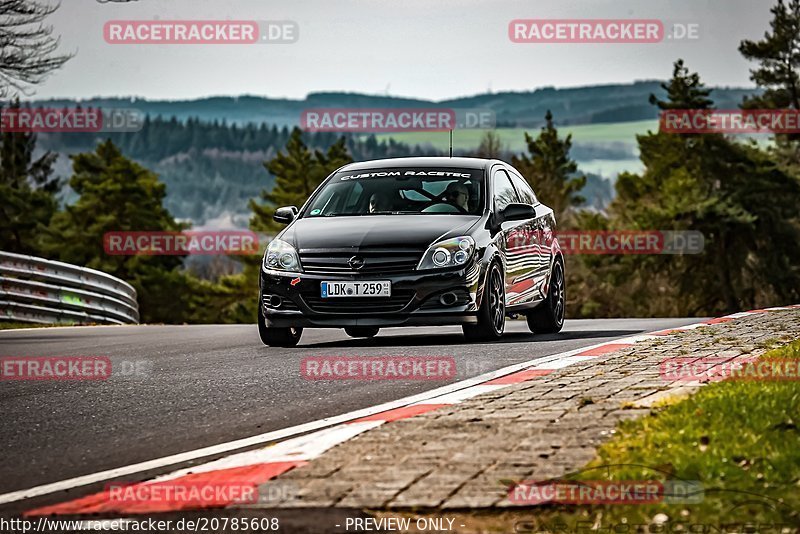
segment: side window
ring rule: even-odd
[[[527,181],[514,174],[511,174],[512,181],[523,203],[532,205],[536,205],[538,202],[534,193]]]
[[[494,198],[495,212],[499,212],[510,203],[519,202],[516,192],[508,175],[504,170],[499,170],[494,173]]]

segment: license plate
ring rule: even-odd
[[[342,282],[337,281],[333,282],[321,282],[321,298],[348,297],[391,297],[391,281],[364,281],[352,282],[346,281]]]

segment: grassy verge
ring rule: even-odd
[[[665,505],[614,510],[609,506],[609,515],[635,515],[645,519],[661,512],[672,520],[694,518],[719,523],[731,520],[785,521],[796,525],[800,523],[800,386],[797,380],[781,381],[727,381],[709,384],[696,394],[648,417],[623,423],[616,438],[601,448],[593,466],[625,463],[660,467],[671,474],[670,479],[699,480],[705,489],[702,502],[691,505]],[[800,358],[800,340],[769,352],[763,358]],[[617,478],[654,476],[652,470],[624,466],[615,473]]]
[[[800,385],[797,380],[775,381],[728,380],[707,385],[695,394],[642,418],[621,423],[614,439],[599,448],[597,458],[573,478],[581,480],[651,480],[696,481],[702,486],[702,494],[695,494],[693,499],[674,498],[679,502],[642,505],[610,505],[564,508],[546,514],[549,521],[564,524],[643,525],[662,523],[665,531],[696,530],[713,531],[723,525],[759,525],[757,531],[773,531],[774,525],[786,525],[793,533],[800,524]],[[762,358],[800,359],[800,340],[765,353]]]
[[[683,397],[652,411],[649,416],[620,423],[613,439],[599,448],[597,458],[587,466],[564,479],[587,481],[696,481],[703,492],[675,502],[651,504],[545,505],[478,515],[466,513],[457,518],[468,525],[462,532],[601,532],[605,534],[648,532],[671,533],[800,532],[800,384],[799,380],[771,381],[728,380],[709,384],[690,397]],[[768,352],[762,358],[800,359],[799,340]]]

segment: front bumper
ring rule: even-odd
[[[286,273],[261,269],[260,284],[260,306],[268,327],[307,327],[338,328],[360,326],[378,327],[476,324],[479,304],[476,300],[480,275],[478,264],[472,262],[466,267],[458,270],[436,271],[418,271],[400,274],[308,274]],[[390,280],[392,284],[392,297],[321,298],[321,281],[358,281],[362,280]],[[440,297],[447,293],[454,293],[458,299],[448,306],[440,302]]]

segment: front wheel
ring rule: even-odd
[[[259,309],[258,316],[258,328],[260,339],[264,345],[275,347],[293,347],[297,345],[301,337],[303,329],[294,327],[282,328],[267,327],[262,313]]]
[[[560,261],[556,261],[554,265],[547,296],[545,300],[531,312],[527,314],[527,323],[531,331],[535,333],[557,333],[562,329],[564,321],[565,304],[566,296],[565,281],[563,265]]]
[[[379,332],[379,328],[375,327],[349,327],[345,329],[345,333],[349,336],[355,338],[371,338],[376,336]]]
[[[463,325],[462,329],[465,337],[468,341],[490,341],[499,340],[503,335],[505,323],[505,286],[501,267],[496,263],[492,263],[487,274],[481,307],[478,312],[478,323],[474,325]]]

